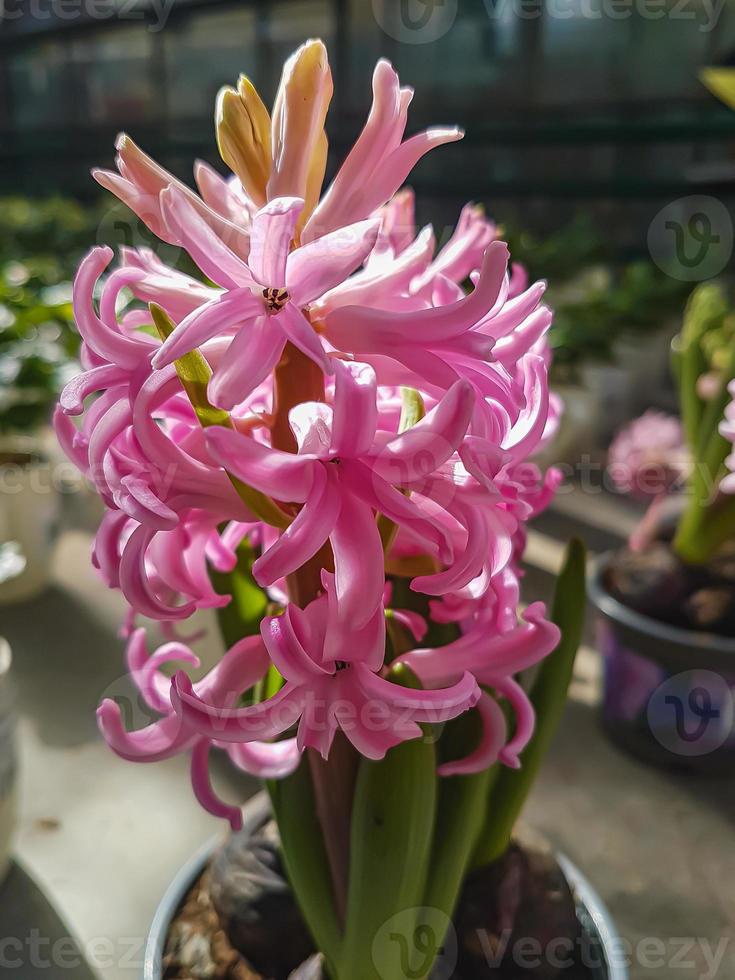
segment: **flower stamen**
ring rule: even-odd
[[[288,291],[284,288],[266,287],[263,291],[263,295],[266,301],[266,305],[269,313],[276,314],[281,311],[290,299]]]

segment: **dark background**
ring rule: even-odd
[[[453,221],[458,206],[469,197],[484,202],[489,212],[514,225],[547,234],[583,209],[623,254],[641,253],[650,220],[667,201],[692,193],[712,194],[732,206],[735,175],[735,117],[701,86],[698,69],[723,58],[735,44],[735,13],[729,4],[715,16],[701,0],[441,0],[237,0],[170,0],[165,14],[153,4],[162,0],[6,0],[0,27],[0,193],[95,195],[88,168],[112,163],[114,135],[123,128],[160,161],[189,181],[194,156],[218,162],[211,119],[216,91],[243,71],[252,77],[269,105],[277,85],[283,59],[308,36],[322,36],[328,45],[335,79],[335,97],[328,121],[332,170],[360,127],[370,104],[370,73],[378,56],[389,57],[416,92],[409,123],[410,131],[430,123],[459,123],[468,129],[464,144],[430,153],[413,176],[425,213],[438,223]],[[425,42],[424,20],[439,37]]]

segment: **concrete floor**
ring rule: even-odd
[[[121,641],[116,637],[123,604],[98,582],[89,564],[90,532],[76,529],[64,532],[55,554],[53,587],[38,601],[0,609],[0,630],[13,645],[20,720],[20,815],[15,847],[17,862],[0,893],[0,940],[20,939],[23,953],[12,946],[16,971],[0,959],[0,968],[26,980],[59,978],[121,980],[139,976],[146,931],[160,895],[183,860],[209,836],[223,832],[221,823],[205,814],[192,798],[183,758],[148,766],[126,764],[110,754],[97,735],[93,710],[104,693],[125,691]],[[735,974],[735,850],[733,846],[735,791],[732,780],[690,780],[645,767],[612,747],[600,731],[595,706],[599,696],[599,662],[589,646],[581,652],[566,717],[524,816],[578,863],[608,903],[633,954],[632,980],[730,980]],[[544,519],[530,541],[527,597],[545,597],[560,554],[559,542],[580,516],[590,544],[599,550],[616,541],[632,518],[624,511],[565,500],[562,510]],[[236,800],[252,793],[256,784],[223,766],[216,779],[223,793]],[[90,967],[70,964],[80,950]]]

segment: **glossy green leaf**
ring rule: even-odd
[[[351,830],[349,887],[344,942],[336,976],[351,980],[384,980],[386,973],[380,958],[405,953],[413,963],[415,954],[424,959],[425,952],[415,950],[415,934],[421,924],[420,919],[430,862],[435,814],[437,777],[434,745],[422,737],[396,746],[380,761],[361,760],[355,789]],[[399,680],[412,683],[405,668]],[[386,928],[391,935],[382,936]]]
[[[273,810],[278,826],[285,869],[300,909],[317,947],[325,957],[329,974],[336,977],[335,966],[339,959],[342,940],[336,913],[328,860],[321,829],[317,816],[317,809],[307,757],[304,755],[297,771],[285,779],[270,781],[267,785]]]

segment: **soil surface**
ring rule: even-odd
[[[612,596],[628,607],[666,624],[692,630],[714,633],[724,637],[735,638],[735,543],[727,544],[707,565],[697,566],[687,565],[680,561],[666,542],[658,542],[639,553],[623,548],[615,554],[607,571],[605,583]]]
[[[170,929],[164,959],[164,980],[319,980],[321,972],[317,965],[300,966],[314,952],[309,936],[282,872],[275,826],[271,821],[251,836],[233,834],[189,893]],[[527,977],[539,980],[589,980],[602,975],[589,968],[601,959],[599,949],[586,936],[577,917],[574,897],[549,847],[541,840],[524,838],[523,846],[514,843],[502,860],[469,876],[455,916],[456,940],[444,948],[457,966],[450,974],[444,961],[437,967],[436,980],[517,980]]]

